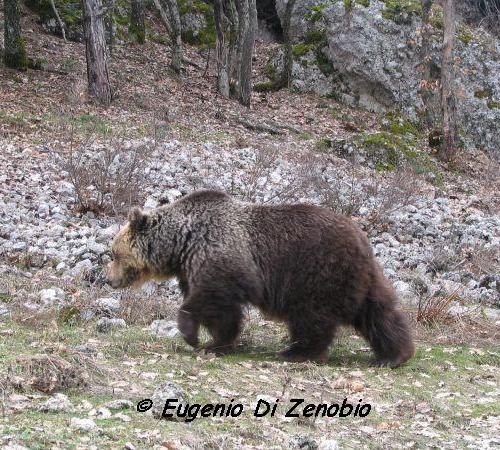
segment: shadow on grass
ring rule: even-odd
[[[231,362],[269,362],[280,363],[284,361],[278,357],[278,352],[283,349],[274,346],[270,347],[258,346],[251,346],[243,344],[238,346],[233,352],[221,357],[224,361]],[[330,356],[326,364],[319,365],[330,367],[365,368],[372,367],[373,359],[371,352],[360,351],[342,346],[333,346],[330,353]],[[298,365],[304,363],[293,363]]]

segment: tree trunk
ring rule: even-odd
[[[256,4],[255,0],[238,0],[239,24],[239,30],[238,57],[239,63],[237,91],[236,94],[238,99],[241,104],[248,107],[250,106],[252,86],[251,82],[252,72],[252,61],[257,23],[257,19]]]
[[[172,55],[171,66],[175,73],[180,74],[182,69],[182,50],[181,25],[180,16],[176,0],[154,0],[155,6],[159,11],[162,18],[165,23],[170,38]]]
[[[454,82],[455,76],[453,54],[456,24],[455,17],[455,0],[444,0],[444,32],[442,58],[441,87],[441,103],[443,122],[443,144],[438,155],[443,161],[450,161],[456,153],[457,147],[456,103],[454,92]]]
[[[230,60],[230,50],[231,32],[230,7],[224,0],[215,0],[214,5],[214,12],[217,37],[216,47],[217,67],[217,89],[220,94],[225,97],[229,97],[230,91],[230,73],[231,69]]]
[[[292,79],[293,57],[292,49],[291,28],[291,17],[295,6],[296,0],[288,0],[286,6],[284,16],[283,25],[284,47],[284,60],[283,71],[280,76],[275,85],[275,89],[280,89],[284,87],[289,87]]]
[[[21,14],[20,5],[18,0],[4,0],[4,16],[5,20],[4,27],[4,43],[5,47],[4,56],[4,62],[7,67],[23,70],[27,69],[28,63],[25,47],[25,42],[21,35]]]
[[[83,18],[84,37],[86,45],[86,51],[87,71],[90,95],[95,98],[104,105],[108,105],[112,99],[112,94],[108,71],[108,60],[103,20],[103,9],[101,0],[82,0]]]
[[[256,0],[215,0],[214,7],[217,37],[217,62],[218,80],[217,85],[218,91],[222,96],[236,98],[243,105],[250,106],[252,87],[251,83],[252,71],[252,62],[256,29],[257,29],[257,17]]]
[[[423,102],[424,108],[425,121],[428,127],[432,127],[436,125],[436,119],[432,102],[434,95],[434,84],[431,75],[430,35],[432,28],[429,22],[430,11],[432,6],[433,0],[421,0],[422,12],[422,42],[420,58],[421,62],[421,71],[420,94]]]
[[[131,0],[131,8],[130,29],[131,33],[139,44],[144,44],[146,35],[145,28],[145,17],[144,0]]]
[[[105,0],[104,11],[103,11],[105,30],[105,34],[107,38],[107,42],[108,48],[109,56],[111,59],[114,53],[115,39],[116,26],[114,13],[115,9],[116,0]]]

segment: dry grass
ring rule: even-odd
[[[459,290],[458,289],[446,296],[436,295],[430,295],[419,300],[416,316],[416,321],[425,324],[432,324],[452,321],[453,317],[450,313],[450,308],[453,302],[458,299]]]
[[[163,296],[155,295],[145,296],[141,291],[127,290],[122,294],[120,303],[121,307],[119,317],[123,318],[128,324],[141,325],[150,325],[154,320],[161,319],[169,319],[173,317],[178,307]]]
[[[10,365],[8,369],[8,379],[13,387],[19,390],[34,389],[46,393],[50,393],[63,391],[73,388],[85,388],[89,383],[90,377],[82,362],[82,357],[74,358],[74,361],[70,362],[57,356],[47,355],[37,355],[33,356],[21,356],[16,359],[15,363]]]
[[[408,314],[412,322],[415,332],[415,336],[418,341],[427,343],[477,345],[483,346],[496,345],[500,339],[500,326],[485,315],[480,305],[459,314],[451,314],[452,303],[470,303],[458,297],[458,291],[446,296],[426,297],[417,308],[409,310]]]

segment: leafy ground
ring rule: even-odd
[[[154,337],[138,318],[146,312],[140,301],[137,313],[128,312],[127,327],[105,335],[96,331],[95,321],[72,320],[72,311],[31,311],[20,308],[9,318],[0,319],[0,445],[19,444],[31,448],[198,448],[312,448],[328,439],[336,441],[341,448],[489,448],[499,444],[500,412],[498,325],[483,317],[445,318],[432,325],[414,324],[418,348],[416,356],[405,366],[395,370],[370,368],[370,352],[365,342],[347,330],[337,339],[328,365],[282,363],[276,360],[273,353],[285,345],[285,328],[250,313],[238,353],[221,358],[194,353],[179,340]],[[159,42],[149,42],[145,47],[129,44],[116,47],[111,66],[116,101],[106,110],[87,102],[83,46],[45,35],[29,15],[24,18],[29,55],[43,59],[45,70],[21,73],[0,69],[0,136],[24,149],[45,144],[65,146],[88,139],[102,140],[150,136],[187,142],[214,142],[222,148],[273,147],[291,153],[298,147],[322,152],[332,137],[353,137],[382,129],[379,116],[344,107],[333,100],[288,92],[254,94],[250,111],[214,94],[213,60],[206,76],[203,54],[188,47],[186,69],[181,81],[168,74],[169,50]],[[160,421],[131,409],[121,411],[122,415],[99,419],[97,409],[113,399],[139,400],[150,396],[157,385],[169,380],[181,385],[191,402],[241,402],[247,411],[239,418],[198,419],[190,423]],[[274,418],[255,418],[249,413],[258,396],[280,399],[281,406],[296,396],[312,403],[350,401],[357,405],[359,398],[373,406],[372,412],[364,418],[285,419],[283,405]],[[491,179],[484,176],[490,163],[481,155],[472,153],[444,173],[444,184],[451,189],[473,190],[480,198],[499,198]],[[0,303],[21,304],[28,295],[58,283],[58,279],[41,272],[26,274],[25,270],[0,273]],[[61,383],[48,368],[37,376],[46,377],[50,392],[36,389],[32,382],[34,362],[41,354],[54,364],[66,360],[65,368],[75,376],[72,383]],[[75,407],[68,412],[42,413],[38,407],[55,391],[64,392]],[[63,287],[67,295],[83,304],[105,294],[77,280]],[[87,433],[74,431],[69,425],[72,417],[93,418],[100,429]],[[259,43],[255,78],[262,81],[266,56],[271,49]],[[247,121],[279,127],[280,135],[249,130]],[[174,316],[177,305],[162,298],[162,317]],[[431,154],[425,144],[419,150]]]

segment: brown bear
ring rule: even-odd
[[[178,314],[178,326],[187,343],[197,349],[199,325],[206,327],[213,339],[204,349],[220,354],[231,350],[240,331],[244,306],[251,304],[260,309],[266,316],[286,322],[292,343],[280,355],[284,360],[299,361],[312,360],[324,363],[328,358],[328,348],[339,325],[351,325],[366,338],[374,350],[377,365],[395,367],[407,361],[415,351],[406,317],[398,307],[395,293],[374,257],[368,239],[352,220],[320,207],[306,204],[262,205],[239,202],[222,192],[205,190],[192,193],[171,204],[146,212],[136,208],[130,212],[128,224],[115,236],[112,246],[112,261],[108,268],[108,280],[115,289],[139,285],[147,280],[177,277],[185,299]]]

